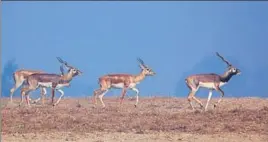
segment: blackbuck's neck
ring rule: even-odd
[[[233,74],[231,72],[227,71],[222,75],[221,76],[221,81],[226,82],[227,82],[232,78]]]
[[[62,76],[62,80],[69,82],[71,81],[73,77],[71,73],[68,73]]]
[[[142,70],[139,74],[134,77],[134,81],[135,83],[138,82],[142,81],[145,77],[146,76],[144,72]]]

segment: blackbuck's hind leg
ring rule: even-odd
[[[190,104],[190,106],[191,106],[193,110],[195,110],[192,103],[192,99],[196,101],[200,106],[202,109],[203,107],[203,106],[202,102],[195,97],[195,95],[198,90],[199,89],[195,89],[191,90],[191,91],[188,96],[188,100]]]
[[[202,109],[203,107],[203,103],[198,99],[194,96],[193,95],[193,99],[199,104]]]
[[[136,88],[131,88],[132,90],[136,92],[136,100],[135,107],[137,107],[139,100],[139,90]]]
[[[22,85],[23,82],[15,82],[15,83],[14,87],[10,89],[10,102],[13,103],[13,95],[14,93],[17,89],[18,88]]]
[[[224,92],[218,87],[216,90],[220,92],[221,95],[219,101],[218,99],[217,103],[214,104],[214,108],[218,107],[217,106],[221,101],[224,96]]]
[[[96,106],[97,102],[97,98],[98,96],[101,103],[103,108],[105,108],[105,103],[104,105],[103,98],[104,96],[108,91],[111,87],[111,83],[109,81],[107,82],[106,80],[102,80],[99,82],[100,88],[94,91],[94,101],[93,99],[94,103],[94,107]]]
[[[125,86],[123,89],[122,87],[122,92],[120,100],[120,105],[121,105],[126,94],[127,88]]]
[[[107,90],[102,90],[102,92],[99,96],[99,98],[103,108],[105,108],[105,103],[104,105],[103,99],[104,95],[108,92],[108,88]]]
[[[54,106],[58,104],[63,96],[64,96],[64,94],[63,90],[59,89],[55,89],[59,92],[60,92],[61,95],[60,96],[56,103],[52,105]]]
[[[21,105],[23,102],[23,97],[25,96],[26,101],[28,106],[30,106],[30,100],[29,93],[37,88],[29,86],[28,86],[21,89],[21,101],[19,105]]]
[[[92,99],[92,101],[94,105],[94,108],[97,104],[97,97],[100,93],[101,89],[97,89],[96,91],[95,89]]]
[[[42,98],[42,105],[44,105],[44,97],[47,93],[45,88],[44,87],[40,87],[41,94],[40,95],[42,96],[32,101],[32,103],[38,103]],[[31,99],[30,98],[30,100],[31,100]]]
[[[205,111],[207,111],[207,108],[210,100],[212,96],[212,90],[209,90],[209,92],[207,102],[205,107]]]
[[[30,87],[26,86],[23,86],[21,89],[21,100],[19,104],[20,107],[23,103],[24,97],[27,92],[26,91],[30,90],[28,88]]]
[[[19,104],[20,107],[23,103],[23,101],[25,94],[25,92],[22,87],[21,92],[21,100]]]
[[[197,84],[192,80],[190,80],[190,81],[186,79],[186,83],[187,87],[191,90],[190,91],[188,95],[188,100],[190,104],[190,106],[191,106],[193,110],[195,110],[193,106],[192,102],[193,98],[198,104],[199,102],[200,107],[203,108],[203,106],[202,102],[195,97],[195,95],[198,90],[199,89],[198,84]]]
[[[98,100],[97,99],[99,96],[100,95],[104,93],[105,93],[106,90],[100,88],[96,90],[95,89],[92,99],[94,106],[95,107],[96,107]]]
[[[192,103],[193,96],[195,95],[196,91],[191,90],[188,95],[188,101],[193,111],[194,109],[195,111],[195,109]]]
[[[133,98],[133,97],[126,93],[126,97],[130,100],[134,99]]]

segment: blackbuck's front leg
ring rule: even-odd
[[[55,92],[55,88],[53,86],[51,89],[51,95],[52,99],[51,102],[53,106],[54,103]]]
[[[136,101],[135,106],[136,108],[139,101],[139,90],[136,88],[131,88],[132,90],[136,92]]]
[[[42,96],[42,105],[46,104],[45,103],[45,99],[47,92],[45,88],[43,86],[41,89],[43,93],[41,94]]]
[[[52,105],[54,106],[58,104],[63,96],[64,96],[64,94],[63,90],[59,89],[55,89],[59,92],[60,92],[61,95],[60,96],[56,103]]]
[[[215,89],[220,92],[221,95],[218,101],[216,101],[218,102],[214,104],[214,108],[218,107],[217,106],[221,101],[224,96],[224,91],[223,91],[218,87]]]
[[[55,90],[58,84],[59,83],[53,82],[52,85],[51,89],[52,99],[52,105],[55,106],[54,103],[55,94]]]
[[[205,111],[207,111],[207,109],[210,99],[211,101],[212,94],[212,90],[209,90],[209,92],[207,102],[205,107]]]

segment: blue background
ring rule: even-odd
[[[226,66],[215,54],[216,50],[243,72],[240,76],[235,76],[224,88],[226,96],[233,97],[252,96],[267,97],[268,64],[267,60],[268,42],[268,2],[262,2],[76,2],[2,2],[2,73],[2,90],[3,96],[8,96],[13,82],[12,76],[13,71],[20,68],[42,70],[52,73],[60,73],[59,64],[55,56],[59,56],[74,66],[82,70],[84,74],[75,78],[72,82],[72,87],[64,89],[65,95],[74,97],[91,96],[94,89],[98,87],[98,78],[108,73],[125,73],[136,74],[140,72],[136,58],[139,57],[158,74],[153,77],[147,77],[138,87],[142,96],[171,96],[186,97],[188,92],[184,80],[188,75],[198,73],[209,73],[213,72],[221,74],[225,71]],[[106,94],[118,96],[121,90],[114,90]],[[201,97],[207,96],[207,89],[197,95]],[[16,96],[20,95],[18,90]]]

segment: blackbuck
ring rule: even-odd
[[[58,61],[64,65],[68,68],[68,73],[66,74],[64,74],[63,66],[60,66],[60,69],[62,74],[51,74],[47,73],[33,74],[29,76],[28,77],[26,80],[25,87],[22,88],[21,93],[22,96],[26,95],[26,101],[28,105],[30,105],[29,100],[29,92],[30,92],[37,89],[39,87],[51,88],[52,96],[52,102],[53,106],[57,105],[60,101],[64,94],[63,90],[60,89],[63,87],[70,86],[70,81],[71,83],[72,78],[78,75],[81,75],[82,73],[80,70],[74,67],[69,65],[67,62],[62,60],[61,58],[57,57]],[[56,103],[54,103],[55,91],[56,90],[61,94],[59,98]]]
[[[21,86],[28,76],[33,74],[40,73],[44,73],[44,71],[32,70],[21,69],[21,70],[16,71],[13,73],[14,85],[10,90],[10,102],[13,103],[13,95],[14,93],[17,89],[18,88]],[[41,94],[42,96],[46,95],[46,89],[42,87],[41,88]],[[35,102],[39,101],[40,99],[39,97],[36,101],[35,99]]]
[[[207,111],[207,108],[210,100],[212,96],[212,91],[215,90],[219,92],[220,92],[221,95],[218,101],[214,104],[214,109],[220,103],[224,95],[224,92],[220,87],[224,85],[229,82],[232,77],[232,76],[237,75],[241,73],[239,69],[235,67],[226,60],[217,52],[216,51],[216,55],[221,58],[222,61],[225,62],[228,66],[227,70],[225,71],[223,75],[219,75],[214,73],[206,74],[198,74],[192,75],[188,77],[185,79],[186,83],[190,90],[190,92],[188,96],[188,100],[193,110],[195,110],[192,103],[192,100],[194,100],[199,104],[202,109],[203,107],[203,106],[202,102],[195,97],[195,95],[199,88],[201,87],[209,89],[209,92],[207,102],[205,107],[205,111]]]
[[[135,97],[136,95],[136,100],[135,107],[137,106],[139,99],[139,91],[136,87],[136,85],[140,83],[141,81],[145,79],[146,76],[152,76],[156,74],[155,72],[146,65],[144,63],[139,57],[138,59],[139,65],[141,69],[141,71],[140,73],[136,75],[128,74],[108,74],[103,76],[99,78],[99,82],[100,88],[94,91],[93,102],[96,106],[97,104],[97,97],[99,97],[100,102],[101,100],[102,106],[104,109],[105,105],[103,101],[103,96],[107,93],[109,89],[114,88],[122,89],[121,99],[120,100],[120,104],[122,104],[122,102],[126,93],[127,90],[130,89],[136,92]]]

